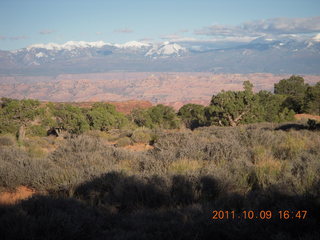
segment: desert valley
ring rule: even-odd
[[[56,76],[22,76],[18,75],[8,76],[0,76],[0,96],[21,99],[38,99],[42,101],[65,102],[121,102],[130,100],[147,101],[153,104],[163,104],[171,106],[177,110],[185,104],[192,103],[208,105],[211,99],[212,95],[224,90],[226,91],[230,90],[234,91],[241,90],[243,81],[249,81],[253,83],[255,92],[262,90],[273,91],[273,85],[282,79],[290,77],[290,75],[278,75],[267,73],[245,74],[223,74],[183,72],[112,72],[110,73],[72,74],[63,74]],[[320,81],[320,75],[303,75],[306,82],[312,85]]]

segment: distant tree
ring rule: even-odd
[[[177,128],[180,126],[180,122],[173,108],[168,106],[165,106],[161,104],[154,106],[147,109],[143,109],[139,108],[133,110],[130,115],[131,120],[139,126],[144,126],[150,128],[154,128],[158,127],[168,129],[172,129]]]
[[[293,110],[298,113],[299,113],[303,112],[303,108],[305,104],[305,100],[306,92],[308,88],[308,84],[304,84],[304,80],[301,76],[297,76],[293,75],[288,79],[283,79],[274,85],[274,93],[287,96],[286,100],[284,102],[284,107],[286,107]]]
[[[217,107],[212,105],[210,105],[204,108],[204,114],[206,118],[206,124],[209,125],[210,125],[229,126],[230,124],[229,120],[226,117],[224,111],[218,111]]]
[[[11,132],[16,131],[19,139],[19,140],[23,140],[25,136],[26,132],[26,126],[32,121],[40,114],[41,110],[39,101],[30,99],[23,100],[19,100],[7,98],[1,98],[0,119],[0,132]]]
[[[130,116],[131,121],[136,124],[136,125],[140,127],[144,126],[150,128],[154,127],[153,126],[153,123],[151,118],[147,110],[142,108],[136,108],[131,111]]]
[[[89,125],[85,116],[81,109],[81,108],[68,104],[64,104],[56,106],[55,105],[54,114],[55,118],[56,116],[57,125],[71,133],[79,134],[85,132],[83,131],[89,130]]]
[[[102,130],[107,130],[111,128],[121,128],[127,124],[128,123],[128,119],[121,113],[116,111],[115,106],[110,104],[104,103],[95,103],[90,110],[86,113],[89,124],[91,129]]]
[[[179,116],[186,126],[187,128],[194,129],[198,127],[203,126],[206,124],[205,109],[205,107],[201,105],[195,104],[186,104],[180,108],[178,112],[178,116]]]
[[[160,104],[159,104],[155,106],[148,109],[147,108],[147,113],[148,113],[151,119],[153,126],[158,126],[162,128],[169,129],[174,129],[179,127],[180,126],[180,122],[176,114],[174,109],[171,107]]]
[[[223,91],[212,97],[211,103],[209,107],[205,109],[205,113],[208,119],[211,124],[228,125],[233,126],[237,126],[240,122],[247,123],[259,121],[260,119],[259,111],[261,111],[259,104],[258,97],[254,94],[252,89],[253,85],[248,81],[243,82],[244,91]]]
[[[320,82],[319,82],[314,86],[309,86],[306,92],[305,101],[304,111],[311,114],[315,114],[320,115]]]
[[[287,97],[283,95],[271,94],[273,93],[263,90],[258,93],[259,101],[259,103],[262,108],[261,116],[263,119],[263,121],[272,122],[277,122],[290,121],[294,119],[294,114],[296,113],[292,110],[287,109],[289,108],[282,106],[285,104],[283,104]]]

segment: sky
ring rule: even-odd
[[[320,0],[314,0],[178,0],[76,0],[0,0],[0,50],[12,50],[22,48],[32,44],[53,42],[61,44],[70,41],[101,41],[113,43],[123,43],[134,40],[155,42],[164,41],[248,41],[261,36],[290,35],[315,35],[320,33]]]

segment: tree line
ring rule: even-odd
[[[257,93],[253,93],[253,85],[248,81],[243,82],[243,91],[223,91],[213,96],[209,106],[205,106],[194,104],[189,104],[185,105],[179,110],[178,114],[187,127],[193,129],[197,127],[214,125],[225,126],[235,126],[242,124],[260,122],[281,122],[293,120],[296,113],[304,113],[320,115],[320,82],[312,86],[304,82],[303,77],[294,75],[287,79],[283,79],[274,85],[274,94],[268,91],[262,90]]]
[[[243,91],[222,91],[212,97],[210,104],[206,106],[195,104],[187,104],[180,108],[178,113],[171,107],[160,104],[146,109],[136,108],[128,115],[118,112],[113,105],[106,103],[96,103],[90,108],[83,108],[75,106],[71,104],[58,104],[50,103],[44,104],[36,100],[29,99],[19,100],[7,98],[1,98],[0,109],[0,133],[17,133],[19,137],[23,138],[25,134],[43,136],[47,135],[49,128],[59,128],[74,134],[79,134],[89,130],[95,130],[106,131],[111,129],[132,128],[141,127],[154,128],[175,129],[184,126],[193,130],[198,127],[215,125],[220,126],[235,126],[242,124],[261,122],[281,122],[293,120],[296,113],[306,113],[320,115],[320,82],[312,86],[304,82],[303,77],[294,75],[287,79],[283,79],[274,85],[274,93],[263,90],[257,93],[253,92],[253,85],[248,81],[243,82]]]

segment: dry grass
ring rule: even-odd
[[[189,174],[193,172],[196,172],[203,168],[204,164],[203,161],[184,158],[175,161],[170,164],[168,168],[168,172],[172,174]]]
[[[8,240],[18,235],[24,240],[26,235],[30,239],[55,239],[60,237],[84,239],[208,239],[213,236],[219,236],[224,239],[250,239],[259,232],[262,239],[291,239],[299,235],[303,239],[316,239],[320,236],[317,211],[319,206],[320,161],[320,137],[317,131],[299,130],[277,131],[274,124],[256,124],[234,128],[220,128],[216,127],[202,128],[195,131],[175,132],[157,132],[153,149],[145,149],[147,145],[138,145],[144,150],[110,146],[106,143],[106,139],[97,135],[82,135],[64,140],[55,151],[41,158],[32,157],[24,149],[14,145],[0,147],[0,187],[11,189],[24,185],[39,190],[43,189],[49,192],[48,196],[36,196],[12,206],[0,209],[0,234],[9,235]],[[275,212],[287,208],[294,209],[307,209],[316,215],[310,215],[306,221],[244,221],[231,220],[231,224],[227,221],[210,222],[212,210],[217,209],[239,211],[257,209],[270,209]],[[117,132],[117,138],[130,137],[124,132]],[[48,221],[52,227],[48,229]]]
[[[270,158],[271,159],[265,159],[260,161],[254,165],[255,172],[258,179],[258,182],[262,188],[264,188],[277,183],[286,164],[282,161]]]
[[[117,141],[116,146],[119,147],[124,147],[128,146],[132,144],[132,140],[128,137],[121,137],[123,138],[119,138]]]
[[[15,136],[14,136],[10,134],[4,134],[6,135],[1,135],[0,138],[0,146],[12,146],[16,145],[16,140]]]
[[[138,162],[131,159],[127,159],[125,160],[119,161],[116,166],[117,171],[126,173],[127,174],[138,174],[139,172],[139,168],[137,163]]]
[[[275,151],[275,156],[280,159],[289,159],[294,157],[308,148],[306,139],[302,134],[295,132],[289,132],[284,138],[282,142],[280,142],[276,147],[275,145],[274,153]]]

